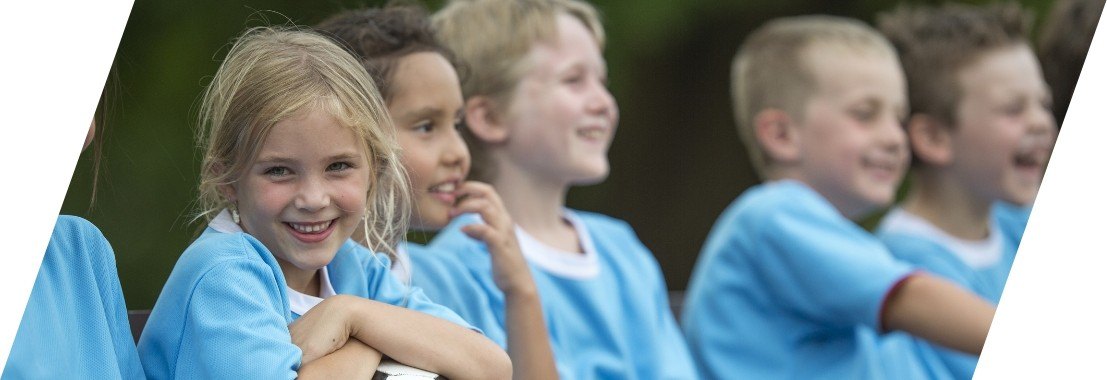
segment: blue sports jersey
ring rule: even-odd
[[[567,210],[565,215],[576,222],[586,255],[569,254],[561,264],[561,270],[550,269],[558,266],[536,266],[533,254],[527,259],[539,293],[557,367],[562,379],[688,379],[697,378],[692,360],[669,308],[667,289],[657,262],[626,223],[603,215]],[[490,257],[484,244],[468,237],[459,228],[476,220],[472,216],[459,218],[441,232],[428,248],[410,251],[414,269],[413,283],[425,289],[431,299],[443,303],[483,330],[489,338],[506,348],[504,295],[494,284]],[[574,264],[581,261],[595,260],[579,274],[571,272],[584,267]]]
[[[153,379],[170,378],[270,378],[296,378],[302,352],[292,342],[287,326],[297,317],[290,309],[285,279],[274,256],[256,239],[245,233],[223,233],[209,227],[182,255],[170,276],[151,314],[138,346],[148,376]],[[375,254],[348,239],[327,267],[331,282],[337,294],[355,295],[431,314],[466,327],[472,328],[453,312],[428,300],[419,289],[406,287],[390,276],[387,257]]]
[[[1005,236],[1016,241],[1021,241],[1025,229],[1032,209],[1032,204],[1023,206],[1001,201],[997,201],[993,206],[992,212],[998,227]]]
[[[89,222],[79,217],[62,215],[58,217],[5,367],[2,378],[11,379],[49,379],[70,378],[107,379],[111,378],[134,379],[145,378],[129,327],[127,311],[119,281],[113,250],[100,231]]]
[[[927,223],[901,209],[893,210],[878,229],[878,234],[895,257],[955,283],[994,304],[998,303],[1016,254],[1029,209],[1006,205],[1001,205],[993,208],[991,224],[994,257],[981,264],[970,263],[957,254],[950,238],[931,225],[925,224],[926,228],[910,228],[895,222],[910,218],[916,223]],[[978,360],[978,356],[965,354],[938,346],[903,333],[892,333],[881,340],[883,355],[892,360],[901,355],[912,355],[926,367],[931,379],[971,379]]]
[[[910,267],[893,259],[878,239],[846,218],[819,194],[798,181],[778,181],[750,188],[729,206],[713,227],[695,267],[686,298],[682,323],[701,374],[708,379],[881,379],[884,373],[878,356],[877,337],[884,298],[913,271]]]

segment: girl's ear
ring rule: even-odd
[[[233,184],[225,184],[217,187],[217,189],[220,193],[228,202],[233,203],[237,202],[237,190]],[[213,164],[208,170],[212,173],[211,178],[218,178],[222,176],[225,170],[221,164]]]
[[[906,128],[909,143],[915,158],[929,165],[942,166],[950,164],[954,159],[950,126],[934,117],[924,114],[916,114],[909,119]]]
[[[501,121],[497,114],[494,102],[489,98],[485,96],[475,96],[465,101],[465,124],[473,135],[485,143],[496,144],[506,141],[508,137],[508,128],[499,121]]]
[[[219,192],[226,198],[229,203],[237,203],[236,190],[233,185],[222,185],[218,187]]]
[[[769,108],[757,113],[754,118],[753,125],[755,137],[765,154],[770,157],[772,161],[784,164],[792,163],[800,159],[801,143],[796,127],[788,114],[781,109]]]

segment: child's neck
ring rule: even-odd
[[[278,262],[284,275],[287,286],[292,289],[303,294],[318,297],[320,296],[321,290],[319,270],[304,270],[296,267],[278,258]]]
[[[981,199],[950,179],[937,175],[920,174],[913,178],[911,189],[901,205],[907,211],[924,219],[951,236],[968,240],[981,240],[989,237],[992,201]]]
[[[492,183],[500,195],[509,214],[515,223],[540,242],[563,251],[574,252],[582,252],[581,245],[576,231],[564,217],[563,212],[569,185],[536,178],[525,170],[516,170],[506,167],[501,167]]]

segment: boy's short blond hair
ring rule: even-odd
[[[794,118],[802,119],[805,103],[817,90],[817,79],[805,54],[814,45],[837,45],[862,49],[895,58],[895,52],[889,43],[877,31],[858,20],[824,15],[814,15],[783,18],[771,21],[755,30],[743,43],[732,63],[731,88],[738,132],[748,151],[752,165],[762,178],[767,178],[771,162],[757,140],[754,129],[754,119],[759,112],[773,108],[782,110]]]
[[[605,33],[596,10],[590,4],[576,0],[452,0],[432,17],[432,23],[437,32],[437,36],[456,56],[465,75],[461,84],[463,95],[466,99],[476,96],[488,97],[499,110],[509,107],[517,85],[529,67],[525,59],[535,43],[555,41],[557,34],[557,14],[564,13],[580,21],[590,33],[602,51],[605,41]],[[473,177],[486,180],[490,177],[481,142],[463,129],[463,135],[470,146],[472,155]]]
[[[878,27],[897,49],[907,78],[909,100],[912,112],[926,114],[936,118],[948,126],[952,126],[957,106],[963,94],[958,78],[958,72],[985,55],[998,49],[1028,43],[1025,36],[1029,23],[1029,18],[1019,5],[1013,3],[995,4],[985,7],[951,3],[940,7],[901,6],[893,11],[878,16]]]

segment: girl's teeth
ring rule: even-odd
[[[431,192],[453,192],[456,188],[456,184],[452,183],[447,183],[435,186],[431,188]]]
[[[310,224],[305,225],[301,224],[289,223],[293,228],[299,232],[306,233],[316,233],[324,230],[329,226],[330,222],[322,222],[324,223]]]

